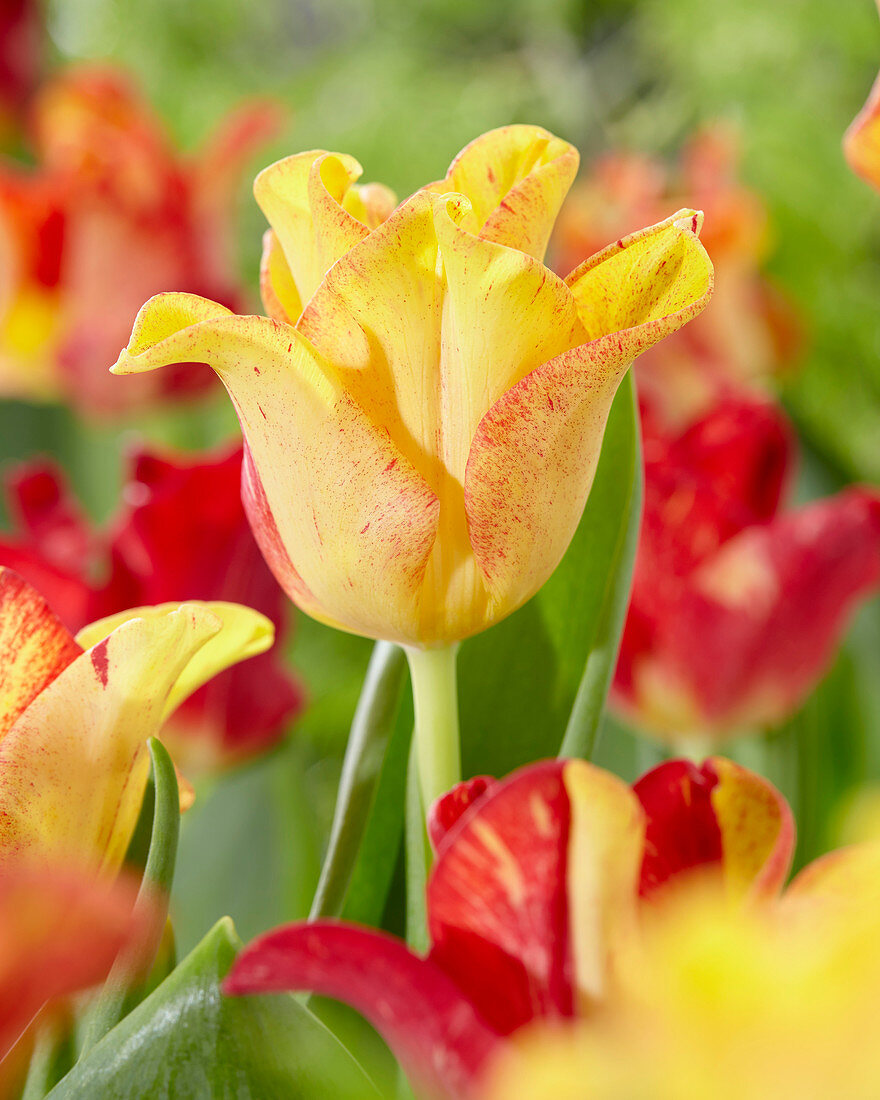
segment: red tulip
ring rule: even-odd
[[[630,606],[612,696],[619,709],[639,726],[666,739],[699,737],[712,744],[723,737],[776,725],[799,706],[827,668],[855,605],[880,587],[880,494],[859,487],[791,511],[779,510],[793,458],[791,435],[783,416],[770,405],[746,398],[729,398],[681,434],[663,433],[648,409],[645,413],[645,509]]]

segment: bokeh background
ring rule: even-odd
[[[585,176],[596,156],[623,149],[673,159],[695,128],[721,120],[739,134],[742,178],[767,204],[771,231],[765,270],[794,305],[802,331],[799,352],[774,387],[800,433],[802,449],[795,499],[810,500],[852,481],[880,482],[880,197],[852,174],[841,157],[840,137],[864,100],[880,62],[880,26],[872,0],[770,4],[757,0],[712,4],[693,0],[296,0],[52,0],[47,6],[47,68],[89,60],[108,60],[130,70],[182,147],[194,149],[222,114],[246,96],[270,95],[288,111],[281,135],[253,167],[298,150],[318,147],[350,152],[364,164],[366,180],[382,180],[402,195],[444,173],[451,156],[477,134],[510,121],[538,122],[579,146]],[[222,911],[232,914],[243,937],[308,912],[332,809],[342,751],[370,648],[367,642],[333,633],[299,616],[289,654],[307,687],[311,705],[283,747],[245,769],[204,782],[186,819],[174,903],[181,948],[194,944]],[[792,800],[800,828],[799,863],[847,833],[853,809],[880,780],[880,608],[875,601],[861,611],[832,670],[804,707],[780,732],[731,748],[733,756],[768,773]],[[87,424],[66,409],[0,401],[0,461],[48,453],[59,458],[96,521],[110,514],[119,490],[123,449],[133,436],[192,450],[225,440],[237,431],[227,400],[222,394],[201,407],[155,413],[112,426]],[[630,778],[659,758],[658,751],[608,722],[597,759]],[[263,218],[244,185],[239,260],[255,299]]]

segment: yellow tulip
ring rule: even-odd
[[[88,626],[74,639],[35,590],[9,569],[0,568],[0,867],[22,860],[48,867],[70,862],[92,869],[114,872],[119,868],[135,828],[149,772],[147,739],[158,733],[166,717],[188,695],[221,669],[269,648],[274,628],[266,617],[239,605],[190,603],[135,609]]]
[[[445,179],[419,191],[391,212],[387,190],[354,187],[361,168],[350,157],[314,152],[283,160],[257,177],[256,194],[271,223],[263,266],[264,295],[271,318],[241,317],[201,297],[175,293],[156,296],[144,306],[113,372],[136,373],[182,361],[207,361],[224,381],[238,412],[247,443],[243,495],[261,549],[289,595],[308,615],[348,631],[413,647],[446,646],[482,630],[514,611],[540,588],[560,561],[579,522],[594,475],[610,403],[633,358],[700,313],[712,292],[712,265],[697,238],[701,216],[688,210],[616,242],[561,280],[540,262],[552,225],[578,164],[575,149],[536,127],[513,126],[483,136],[458,155]]]

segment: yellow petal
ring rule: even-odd
[[[278,321],[288,324],[295,323],[302,311],[302,302],[279,241],[274,230],[270,229],[264,234],[260,273],[260,288],[262,301],[267,315]]]
[[[0,566],[0,739],[4,736],[27,706],[83,651],[37,591],[10,569]]]
[[[473,210],[463,224],[469,230],[487,239],[527,253],[539,260],[543,259],[556,216],[577,172],[579,156],[575,147],[537,126],[512,125],[488,132],[474,140],[454,159],[444,180],[430,185],[428,189],[436,193],[457,192],[467,196]]]
[[[236,317],[213,303],[187,295],[163,295],[153,299],[140,312],[129,346],[113,369],[118,373],[139,372],[184,359],[209,362],[224,381],[236,406],[254,466],[246,498],[254,531],[282,584],[303,609],[319,619],[368,636],[409,639],[417,628],[419,583],[436,533],[438,505],[434,494],[391,441],[384,428],[371,423],[343,389],[333,368],[318,356],[297,330],[262,318]],[[285,568],[279,543],[293,570]]]
[[[621,957],[635,936],[639,878],[645,833],[644,815],[638,800],[629,786],[610,773],[581,761],[570,761],[565,765],[564,782],[569,797],[571,818],[567,864],[569,906],[574,974],[580,1009],[584,1011],[608,995]]]
[[[276,234],[301,303],[308,302],[326,272],[336,260],[369,233],[368,227],[345,208],[342,201],[363,170],[357,161],[346,155],[312,151],[283,159],[263,170],[255,180],[254,193],[258,203]],[[279,283],[274,289],[283,302],[283,286]]]
[[[694,233],[696,216],[677,217],[628,237],[579,267],[567,280],[590,342],[564,353],[531,373],[501,397],[483,418],[475,434],[465,477],[465,497],[471,542],[499,614],[512,611],[537,591],[560,562],[582,513],[598,461],[604,429],[613,396],[627,368],[637,356],[696,316],[708,304],[712,288],[712,265]]]
[[[166,702],[177,681],[200,648],[221,630],[222,622],[204,606],[184,605],[166,614],[130,620],[72,662],[22,713],[0,745],[0,860],[22,858],[46,863],[67,860],[113,870],[121,864],[138,816],[150,766],[145,741],[158,732],[164,718]]]
[[[853,845],[828,853],[809,864],[795,877],[785,893],[784,906],[801,905],[806,902],[816,902],[837,907],[853,906],[877,912],[880,890],[880,841],[872,840]]]
[[[267,617],[249,607],[222,601],[201,601],[187,605],[205,608],[215,616],[223,627],[197,650],[172,687],[165,702],[163,717],[167,717],[190,695],[206,682],[231,665],[257,655],[270,648],[274,640],[274,625]],[[76,641],[84,648],[91,648],[130,619],[161,620],[178,608],[180,603],[170,602],[165,604],[132,609],[109,616],[88,625],[79,632]]]

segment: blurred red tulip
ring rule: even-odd
[[[43,55],[42,44],[42,24],[39,0],[3,0],[0,4],[0,147],[14,144],[19,138],[23,129],[25,109],[38,83]]]
[[[278,130],[279,109],[266,101],[245,106],[230,116],[196,156],[182,157],[173,147],[160,122],[123,74],[112,69],[82,68],[60,75],[42,87],[34,102],[32,140],[39,168],[31,173],[7,163],[0,170],[0,394],[24,399],[64,399],[89,416],[120,415],[160,399],[196,393],[212,383],[212,374],[202,366],[184,365],[164,376],[117,381],[107,374],[145,297],[170,288],[210,295],[231,306],[242,307],[242,295],[234,263],[235,205],[240,175],[252,153]]]
[[[700,872],[711,877],[731,899],[774,897],[782,886],[793,850],[794,832],[787,804],[765,780],[728,761],[715,758],[699,769],[682,760],[663,764],[631,788],[607,772],[580,761],[548,761],[527,766],[501,782],[484,777],[459,785],[434,805],[428,822],[438,853],[427,887],[427,914],[431,948],[427,957],[416,956],[404,943],[374,930],[332,921],[292,925],[264,935],[242,953],[225,985],[234,994],[306,989],[343,1000],[362,1012],[380,1031],[407,1070],[420,1096],[465,1098],[476,1095],[483,1066],[508,1035],[536,1019],[556,1020],[589,1014],[616,987],[616,972],[638,929],[639,897],[659,900],[660,893]]]
[[[133,607],[191,599],[238,602],[263,612],[275,624],[278,638],[283,636],[286,600],[262,559],[246,520],[240,498],[241,447],[195,461],[169,458],[145,450],[133,454],[129,478],[123,492],[124,506],[105,533],[92,528],[69,493],[59,470],[50,464],[30,463],[20,468],[10,485],[10,503],[17,525],[16,535],[0,538],[0,564],[9,565],[38,588],[71,631],[88,622]],[[193,774],[238,761],[273,746],[303,706],[303,691],[272,649],[222,673],[197,690],[168,720],[162,735],[182,769]]]
[[[563,207],[551,247],[555,269],[564,274],[604,244],[627,231],[629,224],[648,224],[671,203],[699,208],[706,214],[702,240],[715,266],[715,296],[702,317],[641,357],[636,368],[641,388],[669,423],[681,427],[706,410],[729,384],[757,383],[787,367],[801,344],[801,330],[791,305],[760,271],[769,246],[768,216],[760,196],[738,181],[738,146],[731,133],[719,125],[697,133],[685,147],[677,169],[668,169],[662,162],[634,154],[612,154],[596,161],[586,178],[576,184]]]
[[[643,413],[646,488],[644,516],[629,612],[614,684],[613,701],[631,721],[665,739],[702,738],[710,745],[725,737],[777,725],[801,703],[828,667],[854,606],[880,587],[880,493],[857,487],[788,512],[779,510],[793,459],[793,440],[783,415],[771,405],[746,397],[729,397],[680,434],[665,432],[647,406]]]

